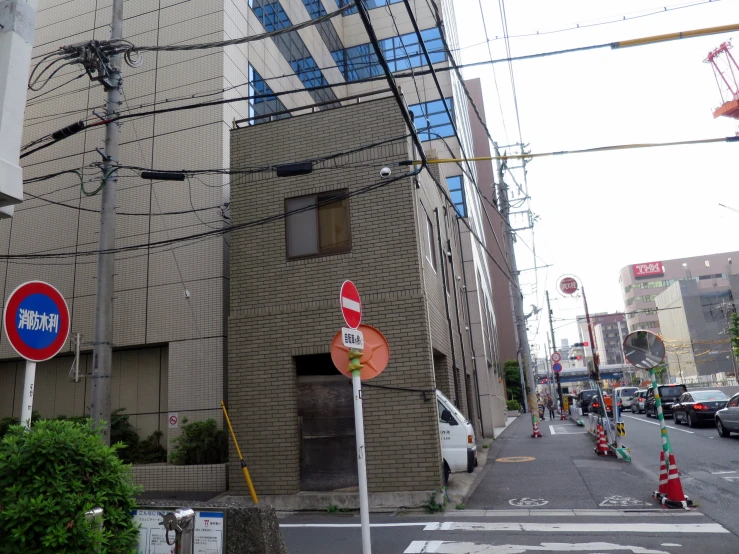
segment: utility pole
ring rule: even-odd
[[[0,3],[0,138],[0,215],[0,219],[12,217],[15,205],[23,201],[23,174],[19,162],[20,151],[22,140],[24,115],[33,47],[38,0],[6,0]]]
[[[545,292],[546,296],[549,321],[551,338],[553,346],[553,351],[557,353],[553,324],[552,315],[553,317],[548,290]],[[557,388],[558,398],[559,396],[560,409],[564,411],[563,394],[560,379],[560,374],[556,372],[555,377]]]
[[[536,385],[531,358],[530,347],[526,327],[523,308],[523,300],[520,289],[514,246],[514,239],[509,217],[510,209],[508,198],[507,187],[504,182],[504,167],[499,158],[500,154],[497,143],[493,143],[495,151],[497,170],[498,174],[497,185],[498,199],[500,214],[506,225],[505,232],[509,256],[511,277],[515,285],[515,290],[509,285],[513,299],[514,313],[514,320],[519,340],[520,356],[519,360],[521,372],[525,372],[527,382],[526,391],[528,406],[531,415],[533,431],[532,438],[543,437],[539,430],[539,418],[536,397]]]
[[[112,358],[113,324],[113,293],[114,287],[116,215],[117,169],[119,154],[119,126],[117,122],[108,122],[106,126],[105,149],[102,167],[104,185],[102,189],[97,285],[95,331],[92,374],[91,422],[100,429],[105,443],[110,444]],[[106,119],[110,119],[118,113],[121,103],[121,58],[119,53],[110,57],[110,80],[103,82],[107,92]],[[124,0],[113,0],[111,31],[111,41],[122,39],[123,9]]]

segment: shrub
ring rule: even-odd
[[[506,405],[507,403],[507,409],[510,411],[520,410],[520,405],[518,401],[516,400],[507,400]]]
[[[48,554],[75,554],[93,552],[99,547],[106,554],[130,554],[135,552],[139,532],[130,513],[136,507],[134,497],[141,489],[133,484],[129,467],[123,464],[116,454],[117,447],[107,447],[88,425],[62,420],[43,420],[35,423],[28,432],[20,426],[12,426],[0,443],[0,534],[3,538],[0,553]],[[104,529],[101,534],[85,519],[84,512],[96,506],[104,508]]]
[[[227,462],[228,440],[226,430],[218,429],[214,419],[189,423],[187,418],[183,418],[181,435],[173,440],[174,447],[170,455],[170,462],[179,465],[211,464]]]

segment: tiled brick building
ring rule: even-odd
[[[432,392],[437,386],[479,425],[466,311],[459,304],[464,295],[461,251],[455,213],[427,173],[392,181],[410,170],[392,165],[415,157],[395,99],[387,98],[232,131],[232,168],[291,161],[297,162],[359,149],[368,144],[382,144],[315,165],[313,174],[283,178],[261,174],[236,178],[232,188],[232,249],[231,314],[229,320],[229,402],[235,424],[250,446],[244,457],[263,495],[295,494],[303,490],[333,490],[356,479],[351,382],[333,367],[329,354],[330,341],[343,325],[338,298],[340,283],[349,278],[357,285],[363,300],[363,321],[386,334],[391,352],[389,367],[364,389],[369,488],[371,493],[406,491],[425,497],[441,484],[441,464],[436,405]],[[258,227],[247,224],[304,206],[314,207]],[[318,240],[318,250],[299,250],[295,245],[296,232],[304,239],[313,234]],[[246,493],[237,462],[231,465],[232,490]],[[385,186],[379,172],[383,166],[393,167],[394,174]],[[326,235],[335,232],[342,238],[340,247]],[[333,246],[330,252],[320,252],[325,240]],[[327,205],[324,198],[342,198]],[[321,410],[309,409],[319,401]]]

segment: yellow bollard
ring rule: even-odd
[[[245,463],[232,427],[224,402],[221,400],[221,404],[225,418],[227,423],[237,452],[240,460],[240,464],[253,501],[258,505],[258,498],[249,474],[248,469]]]

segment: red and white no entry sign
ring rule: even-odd
[[[347,280],[342,284],[340,292],[340,304],[343,316],[348,327],[355,329],[360,325],[362,312],[360,297],[357,288],[351,281]]]

